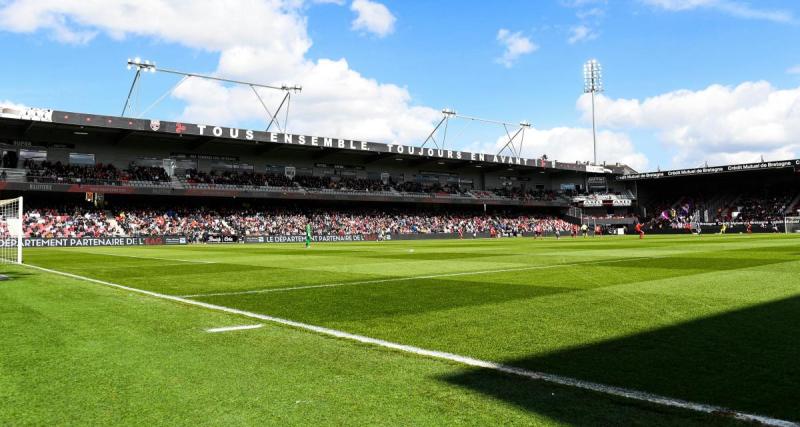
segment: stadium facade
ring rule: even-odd
[[[87,163],[111,164],[123,168],[133,164],[164,167],[172,177],[187,169],[287,174],[287,166],[295,175],[342,176],[379,179],[387,176],[400,182],[416,181],[426,183],[455,184],[464,189],[479,191],[511,186],[542,190],[585,189],[591,177],[611,177],[634,171],[626,166],[617,164],[598,166],[582,163],[568,163],[544,159],[530,159],[497,154],[472,153],[458,150],[419,147],[335,138],[259,131],[208,125],[117,117],[36,109],[17,111],[6,109],[0,116],[0,137],[3,141],[5,153],[16,152],[20,164],[31,158],[66,164]],[[183,185],[176,178],[171,185],[161,185],[144,188],[140,185],[108,186],[83,182],[80,186],[52,183],[16,181],[8,179],[5,190],[71,192],[95,191],[116,194],[165,194],[201,196],[329,199],[332,195],[316,192],[281,192],[274,194],[267,189],[235,188]],[[336,194],[335,199],[358,200],[366,198],[389,202],[499,204],[564,207],[570,203],[567,199],[550,202],[507,200],[501,198],[445,197],[438,193],[426,198],[398,195]],[[615,179],[604,181],[613,184]]]
[[[111,164],[121,168],[136,165],[163,167],[173,179],[168,183],[129,182],[110,185],[85,179],[81,182],[25,178],[8,176],[3,185],[4,191],[39,192],[62,192],[219,197],[274,198],[456,204],[537,206],[564,208],[570,204],[567,198],[549,201],[516,199],[499,197],[458,197],[452,194],[432,193],[423,198],[418,194],[342,191],[312,191],[289,188],[274,189],[224,185],[193,185],[182,181],[181,174],[184,170],[252,172],[320,176],[337,176],[380,180],[388,178],[398,182],[415,182],[457,186],[466,190],[482,191],[506,186],[540,190],[586,189],[593,176],[613,185],[614,179],[604,179],[633,171],[624,165],[596,166],[584,163],[569,163],[543,159],[534,159],[433,148],[427,148],[326,137],[286,134],[216,126],[34,109],[15,111],[6,109],[0,120],[0,137],[4,143],[6,166],[22,167],[26,160],[43,160],[65,164]]]

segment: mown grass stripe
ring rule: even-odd
[[[172,261],[185,263],[204,264],[218,264],[214,261],[198,260],[192,260],[178,259],[162,257],[156,257],[142,256],[123,254],[115,254],[100,252],[84,252],[85,254],[92,255],[119,257],[141,259],[151,260],[155,260]]]
[[[309,289],[326,288],[395,282],[451,277],[512,272],[547,269],[563,267],[570,267],[588,265],[597,265],[601,264],[652,259],[665,258],[670,256],[656,256],[654,257],[642,257],[593,261],[557,264],[499,269],[449,273],[381,279],[315,285],[299,286],[280,288],[270,288],[253,290],[198,294],[182,295],[183,298],[192,298],[245,295],[275,292],[280,292]]]
[[[586,381],[559,375],[544,373],[440,351],[430,350],[369,337],[295,321],[194,300],[135,288],[97,279],[28,264],[24,264],[26,267],[49,273],[106,286],[185,304],[261,320],[292,327],[334,337],[431,358],[449,361],[472,367],[487,369],[569,387],[576,388],[657,405],[683,409],[709,414],[723,414],[742,421],[762,423],[766,425],[784,427],[795,427],[799,424],[789,421],[760,415],[741,412],[719,406],[687,401],[641,391]]]

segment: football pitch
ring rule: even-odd
[[[780,235],[707,235],[630,237],[408,241],[297,245],[212,245],[25,249],[25,263],[55,272],[23,266],[0,267],[12,280],[0,282],[0,424],[205,424],[582,425],[724,425],[737,423],[731,413],[707,413],[684,409],[669,402],[710,405],[771,418],[771,422],[800,422],[800,237]],[[208,331],[220,328],[257,325],[251,329]],[[670,398],[665,402],[647,402],[651,396]]]

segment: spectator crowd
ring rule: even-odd
[[[24,164],[27,178],[30,182],[57,183],[98,184],[111,185],[121,185],[131,181],[164,182],[169,182],[170,179],[162,167],[151,167],[132,165],[126,169],[120,169],[111,164],[79,165],[64,164],[60,162],[50,162],[46,161],[40,162],[26,160]]]
[[[785,194],[773,195],[761,197],[746,197],[740,200],[738,204],[739,210],[738,221],[744,222],[763,221],[782,221],[792,200],[792,196],[789,192]]]
[[[531,235],[535,232],[546,234],[557,232],[566,233],[574,228],[571,224],[557,218],[513,213],[475,214],[431,212],[399,209],[377,210],[349,209],[289,209],[275,208],[265,209],[243,208],[195,208],[185,207],[161,209],[136,208],[112,210],[86,209],[74,207],[57,209],[32,209],[24,215],[24,233],[26,237],[40,238],[181,235],[193,241],[205,241],[210,236],[255,236],[304,235],[306,224],[311,224],[314,235],[350,235],[355,234],[376,235],[458,233],[468,236],[486,233],[493,236],[516,235]]]

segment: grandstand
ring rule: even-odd
[[[174,218],[209,217],[189,210],[224,199],[263,207],[277,200],[287,206],[313,202],[345,217],[349,214],[338,210],[344,202],[358,202],[375,209],[391,210],[406,218],[427,219],[427,223],[411,220],[407,226],[378,225],[375,219],[362,227],[326,226],[319,233],[343,234],[390,235],[397,239],[411,234],[490,235],[531,233],[539,220],[548,232],[570,228],[564,223],[553,225],[566,209],[576,203],[583,207],[597,201],[595,190],[608,194],[600,204],[627,216],[633,195],[613,178],[634,171],[623,165],[595,165],[427,148],[322,137],[265,132],[206,125],[145,120],[36,109],[16,111],[4,110],[1,137],[4,143],[3,192],[26,195],[30,206],[38,208],[28,218],[28,238],[95,236],[150,232],[198,235],[196,230],[172,227],[144,231],[126,221],[143,215],[123,215],[125,210],[141,211],[141,207],[154,204],[153,196],[170,196],[178,206],[185,205]],[[298,227],[272,227],[211,226],[194,221],[195,228],[240,238],[261,233],[298,233]],[[59,225],[73,222],[74,217],[102,218],[97,225],[84,224],[78,232]],[[278,213],[249,209],[268,220]],[[580,194],[588,194],[591,186],[593,201],[578,201]],[[212,210],[213,222],[229,215]],[[62,218],[33,226],[44,217]],[[149,214],[163,216],[164,211]]]
[[[447,150],[205,125],[115,117],[41,109],[5,110],[0,119],[0,140],[3,146],[2,191],[9,196],[24,195],[28,201],[25,232],[28,239],[136,236],[182,236],[184,241],[245,241],[277,235],[302,234],[302,222],[313,218],[319,235],[364,239],[400,239],[431,235],[442,237],[479,237],[544,233],[567,232],[581,223],[618,230],[642,221],[650,233],[681,232],[696,228],[712,230],[724,222],[740,232],[749,224],[754,232],[773,232],[800,208],[796,160],[646,173],[639,173],[622,164],[595,165]],[[352,203],[360,203],[364,208],[353,209]],[[395,220],[385,220],[388,211]],[[169,197],[169,209],[162,201]]]
[[[783,231],[784,218],[798,216],[800,212],[800,160],[791,160],[719,166],[624,175],[617,179],[628,184],[637,193],[642,221],[647,222],[652,231],[666,232],[685,229],[691,222],[715,231],[723,223],[732,226],[732,231],[743,231],[749,223],[753,230],[765,232]]]

